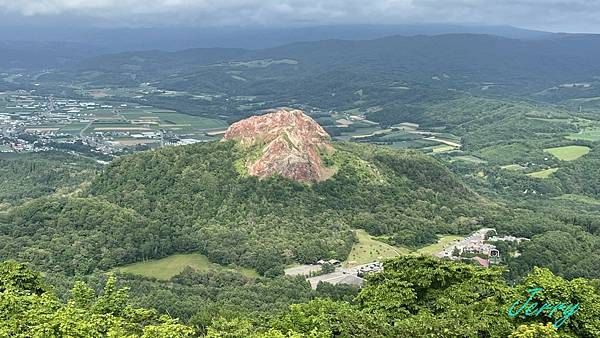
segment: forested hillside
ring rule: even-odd
[[[119,158],[112,162],[84,193],[87,197],[51,197],[35,200],[10,210],[2,227],[2,257],[23,259],[46,271],[62,272],[68,275],[85,274],[151,258],[159,258],[177,252],[198,252],[223,265],[234,264],[256,268],[260,274],[275,275],[281,274],[285,265],[293,263],[312,263],[320,259],[345,259],[355,239],[351,229],[362,228],[375,235],[388,235],[390,243],[412,247],[435,242],[439,233],[465,233],[476,226],[479,214],[471,205],[484,203],[437,161],[416,152],[381,149],[368,145],[336,144],[337,151],[325,161],[326,165],[338,168],[332,179],[313,184],[301,183],[278,177],[270,177],[263,180],[240,174],[235,163],[246,156],[243,149],[228,141],[162,149]]]
[[[60,301],[52,291],[50,286],[44,282],[39,272],[31,271],[26,265],[12,262],[1,262],[0,268],[0,335],[6,337],[144,337],[190,337],[194,330],[181,324],[177,321],[166,316],[159,316],[156,311],[133,307],[127,304],[127,288],[117,288],[115,278],[109,278],[106,282],[102,295],[98,295],[84,283],[79,282],[73,285],[70,301],[66,304]]]
[[[19,264],[8,262],[0,263],[0,304],[4,310],[0,314],[0,334],[11,336],[60,336],[71,335],[83,337],[109,336],[154,337],[187,337],[200,335],[208,337],[353,337],[510,337],[515,338],[538,337],[595,337],[600,333],[598,281],[579,279],[568,281],[554,275],[546,269],[537,268],[530,272],[521,284],[510,287],[497,269],[487,269],[425,257],[404,257],[386,262],[384,272],[370,276],[368,285],[353,298],[339,299],[326,297],[291,305],[282,312],[263,317],[241,315],[217,318],[207,327],[201,326],[191,327],[182,325],[167,316],[158,317],[155,311],[135,308],[128,304],[126,289],[118,288],[113,277],[108,278],[102,292],[99,296],[85,283],[79,282],[72,287],[72,299],[66,304],[59,302],[38,274]],[[534,302],[525,312],[522,305],[530,297],[545,304]]]
[[[600,169],[600,146],[595,146],[587,155],[569,163],[555,173],[555,177],[560,183],[564,191],[568,193],[581,194],[600,199]]]
[[[260,325],[252,326],[250,322],[216,322],[208,332],[215,335],[227,332],[243,336],[259,336],[271,326],[283,332],[290,330],[309,336],[386,337],[509,337],[593,337],[599,334],[600,324],[597,291],[592,283],[583,279],[568,281],[554,275],[546,269],[536,269],[527,276],[522,284],[510,288],[502,278],[499,270],[489,270],[422,257],[418,258],[405,258],[389,261],[385,266],[385,272],[371,276],[369,285],[361,290],[353,303],[319,300],[291,306],[289,312],[270,321],[268,326]],[[541,313],[537,317],[520,314],[514,318],[508,317],[508,311],[514,300],[524,300],[528,290],[537,287],[543,289],[543,295],[539,299],[550,304],[579,304],[580,309],[565,320],[566,308],[561,312]]]
[[[79,184],[94,177],[99,168],[98,164],[93,160],[79,156],[74,156],[57,152],[55,153],[14,155],[8,154],[0,154],[0,211],[3,204],[17,204],[28,198],[34,198],[57,192],[68,193],[78,188]]]
[[[459,0],[287,1],[142,1],[0,1],[0,338],[600,338],[600,61],[600,0],[508,1]]]
[[[30,142],[36,152],[51,147],[66,151],[0,155],[0,259],[27,262],[47,280],[17,263],[2,264],[0,336],[66,335],[256,337],[595,337],[599,335],[597,299],[600,273],[600,119],[597,113],[600,44],[596,35],[553,35],[537,39],[516,39],[474,34],[452,34],[438,36],[390,37],[366,41],[335,40],[297,43],[268,49],[208,48],[174,52],[148,51],[103,55],[40,72],[15,70],[2,75],[3,120],[37,135],[7,133],[5,151],[14,151],[14,144]],[[332,146],[306,148],[323,177],[296,181],[277,175],[252,176],[249,167],[267,148],[264,138],[246,148],[233,140],[217,142],[224,126],[275,107],[302,109],[324,129],[333,139]],[[522,242],[495,242],[500,252],[499,268],[486,269],[413,255],[438,253],[445,244],[483,228],[494,228],[499,236],[526,237]],[[360,249],[362,263],[405,254],[385,265],[383,273],[367,276],[364,287],[323,283],[311,286],[304,277],[284,275],[284,270],[326,259],[357,263]],[[558,330],[547,323],[558,321],[566,310],[543,316],[507,316],[509,306],[536,285],[547,290],[540,301],[581,305]],[[102,169],[93,157],[122,143],[136,144],[150,142],[158,148],[120,157],[116,154],[151,148],[148,144],[115,153],[111,163]],[[294,147],[299,154],[279,149],[278,166],[304,156],[283,125],[278,145]],[[92,109],[51,117],[56,100],[72,106],[93,100]],[[13,113],[31,105],[49,108],[40,114]],[[272,156],[261,163],[265,168],[274,163]],[[175,147],[162,145],[211,141]],[[128,303],[121,287],[130,287]],[[54,129],[68,136],[48,135]]]
[[[345,259],[353,242],[352,228],[363,228],[374,234],[391,236],[391,241],[399,245],[416,246],[435,241],[437,233],[463,232],[468,219],[475,216],[467,207],[467,203],[479,203],[477,198],[436,161],[414,152],[385,150],[366,145],[337,144],[337,153],[325,160],[327,165],[338,167],[338,172],[329,180],[312,184],[304,184],[276,177],[260,180],[242,175],[236,169],[235,162],[247,155],[232,142],[227,142],[166,149],[121,158],[115,161],[90,185],[89,194],[106,199],[122,207],[135,210],[140,214],[173,229],[172,234],[180,234],[182,243],[189,246],[186,250],[195,250],[207,254],[211,260],[224,264],[234,263],[257,268],[262,273],[278,273],[283,265],[295,262],[310,263],[322,258]]]
[[[38,269],[68,275],[82,275],[107,270],[129,263],[180,253],[196,252],[207,255],[211,261],[225,265],[231,264],[256,268],[260,274],[272,276],[281,274],[284,266],[293,263],[311,263],[321,259],[346,259],[355,240],[352,229],[364,229],[373,236],[382,236],[389,244],[413,248],[436,242],[438,234],[465,234],[480,227],[494,227],[501,233],[533,238],[519,250],[524,254],[517,258],[506,257],[513,278],[519,278],[536,265],[549,266],[554,272],[571,277],[583,276],[596,277],[598,269],[588,269],[598,264],[598,213],[593,207],[569,209],[557,200],[548,200],[547,205],[521,201],[522,190],[533,189],[559,197],[564,192],[594,196],[596,184],[576,184],[578,175],[571,174],[580,161],[593,165],[595,157],[591,154],[565,166],[557,177],[542,181],[503,170],[456,163],[452,170],[463,176],[472,187],[491,198],[501,197],[505,202],[489,200],[476,195],[436,160],[413,151],[393,150],[364,144],[336,143],[336,153],[324,158],[325,165],[338,168],[333,178],[319,183],[299,183],[275,176],[262,180],[240,173],[235,163],[249,155],[232,141],[160,149],[122,157],[114,161],[78,196],[55,196],[37,199],[11,209],[0,218],[1,257],[30,261]],[[573,245],[569,252],[548,248],[548,253],[541,253],[535,246],[557,231],[562,242],[571,238],[587,245]],[[485,176],[469,174],[484,169]],[[588,170],[585,175],[593,175],[596,171]],[[499,189],[507,185],[515,190]]]
[[[448,34],[431,36],[395,36],[363,41],[330,40],[294,43],[279,47],[257,50],[221,49],[192,49],[172,53],[158,52],[137,52],[108,55],[89,60],[80,65],[80,69],[109,71],[115,73],[119,70],[131,71],[137,69],[149,79],[157,74],[179,72],[194,66],[193,71],[204,72],[203,67],[219,62],[241,62],[260,59],[289,59],[297,61],[297,66],[288,67],[290,72],[296,69],[313,73],[331,69],[372,76],[390,76],[402,74],[406,80],[431,82],[431,76],[447,74],[446,80],[456,84],[465,85],[465,79],[456,78],[458,74],[467,75],[470,81],[482,81],[495,79],[500,82],[517,84],[520,76],[526,73],[528,81],[540,81],[544,82],[573,80],[600,71],[593,57],[599,53],[597,44],[599,37],[594,35],[551,37],[545,39],[519,40],[489,35],[467,34]],[[195,83],[175,78],[168,80],[180,90],[190,90]]]

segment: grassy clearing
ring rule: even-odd
[[[176,254],[161,259],[131,264],[114,269],[124,273],[130,273],[163,280],[168,280],[181,272],[188,266],[198,271],[207,271],[212,269],[216,270],[229,269],[220,265],[210,262],[206,256],[198,254]],[[248,277],[256,277],[257,273],[253,269],[239,268],[237,271]]]
[[[471,162],[479,164],[483,164],[488,162],[487,161],[471,155],[461,155],[463,156],[458,156],[452,157],[452,160],[458,160],[462,161]]]
[[[371,107],[370,107],[366,109],[366,113],[370,113],[377,112],[383,110],[383,107],[379,105]]]
[[[588,130],[584,130],[578,133],[574,133],[567,136],[566,137],[567,139],[572,140],[582,140],[587,141],[596,142],[600,141],[600,129],[590,129]]]
[[[514,171],[518,171],[526,169],[522,166],[517,164],[512,164],[510,165],[501,166],[502,170],[503,169]]]
[[[571,201],[575,202],[584,203],[592,205],[600,206],[600,200],[590,197],[582,195],[574,194],[566,194],[553,198],[554,199]]]
[[[146,144],[158,143],[159,141],[160,140],[152,139],[134,139],[121,138],[110,141],[123,146],[128,146]]]
[[[505,165],[512,164],[518,161],[523,158],[526,158],[531,150],[529,146],[524,144],[512,143],[508,144],[495,145],[483,148],[477,151],[476,154],[479,157],[496,163]]]
[[[559,168],[552,168],[544,170],[543,170],[527,174],[527,176],[538,178],[547,178],[552,174],[557,171],[558,171]]]
[[[144,120],[153,121],[151,120],[159,121],[159,126],[180,125],[188,126],[190,127],[200,129],[208,129],[223,128],[227,127],[227,123],[223,120],[216,119],[199,116],[195,116],[169,111],[155,111],[146,109],[141,111],[131,111],[123,112],[122,115],[129,120]]]
[[[151,131],[152,129],[144,127],[137,127],[129,125],[113,125],[109,126],[103,125],[94,125],[93,129],[94,131],[103,132],[108,132],[112,131],[119,132],[119,131],[124,132],[144,132]]]
[[[447,145],[440,145],[432,147],[432,151],[435,153],[438,153],[451,151],[456,149],[455,147]]]
[[[359,128],[356,130],[352,132],[348,133],[343,133],[343,134],[352,136],[355,138],[359,138],[368,137],[376,135],[383,135],[388,133],[392,131],[391,129],[382,129],[378,127],[368,127],[364,128]]]
[[[600,99],[600,97],[592,97],[588,98],[581,98],[571,99],[567,101],[582,102],[586,102],[599,101]]]
[[[577,159],[589,153],[590,148],[583,146],[563,146],[565,147],[549,148],[543,150],[549,153],[561,160],[566,161],[572,161]]]
[[[381,260],[387,258],[410,254],[410,250],[406,248],[395,247],[371,237],[365,230],[359,229],[355,231],[358,239],[358,243],[354,244],[346,262],[345,263],[346,266],[352,266]]]
[[[450,235],[446,235],[444,236],[440,236],[437,243],[426,246],[417,250],[416,252],[420,254],[427,255],[432,255],[440,251],[450,243],[456,240],[459,240],[464,238],[464,236]]]
[[[2,215],[7,214],[9,209],[12,206],[8,203],[0,202],[0,215]]]
[[[432,255],[440,251],[454,241],[463,239],[465,236],[451,235],[443,235],[439,236],[438,242],[421,248],[415,251],[402,247],[396,247],[382,242],[371,236],[363,230],[356,230],[356,234],[358,238],[359,242],[353,246],[351,252],[345,265],[355,265],[367,263],[387,258],[411,254]]]
[[[289,59],[279,59],[275,60],[271,59],[259,59],[261,60],[241,61],[228,62],[228,66],[233,66],[253,68],[264,68],[273,65],[295,65],[299,63],[297,60]]]

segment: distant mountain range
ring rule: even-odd
[[[472,34],[486,34],[521,39],[536,39],[556,35],[548,32],[523,29],[510,26],[495,26],[440,24],[406,24],[404,25],[340,25],[330,26],[251,28],[244,27],[190,28],[163,27],[159,28],[82,28],[78,29],[55,27],[0,27],[0,41],[15,41],[48,42],[58,41],[85,44],[113,52],[156,49],[172,51],[193,48],[210,48],[215,47],[256,49],[273,47],[300,41],[315,41],[332,39],[355,40],[368,40],[394,35],[411,36],[467,33]]]
[[[0,41],[0,70],[16,69],[21,68],[32,70],[51,67],[57,67],[68,63],[103,54],[109,52],[106,49],[88,44],[76,42],[55,42],[33,41]]]
[[[74,59],[108,53],[149,50],[175,51],[196,48],[230,48],[259,49],[271,48],[298,42],[312,42],[326,40],[371,40],[395,35],[408,37],[422,35],[430,36],[449,34],[478,34],[493,35],[512,39],[531,40],[549,39],[562,37],[587,36],[576,34],[564,34],[522,29],[509,26],[487,26],[436,24],[416,24],[412,25],[354,25],[322,26],[291,28],[133,28],[83,28],[79,29],[52,27],[0,27],[0,60],[2,68],[19,67],[30,68],[53,67]]]
[[[104,75],[111,74],[112,81],[129,81],[132,77],[141,82],[160,82],[162,86],[176,90],[190,91],[207,89],[226,91],[234,88],[252,91],[267,86],[269,91],[277,91],[279,86],[287,91],[295,84],[306,83],[331,84],[332,88],[340,87],[345,83],[364,83],[370,85],[382,82],[408,81],[445,88],[463,89],[484,84],[504,87],[517,86],[519,92],[535,91],[559,84],[580,81],[594,81],[594,76],[600,76],[600,35],[557,35],[540,39],[513,39],[490,35],[472,34],[446,34],[430,36],[393,36],[370,40],[327,40],[311,42],[299,42],[273,48],[255,50],[219,48],[191,49],[175,52],[153,51],[120,53],[100,56],[84,60],[76,66],[65,68],[72,72],[101,71]],[[264,64],[257,64],[256,60],[270,60]],[[237,78],[231,76],[234,71]],[[272,83],[279,83],[276,88]]]

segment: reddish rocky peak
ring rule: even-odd
[[[319,153],[324,152],[331,152],[330,137],[320,125],[300,110],[290,110],[282,109],[265,115],[255,116],[242,120],[230,126],[224,136],[224,140],[235,140],[248,147],[257,146],[260,151],[258,159],[246,161],[246,167],[250,175],[261,177],[277,174],[299,181],[311,181],[324,180],[330,176],[331,172],[322,166],[322,162]]]

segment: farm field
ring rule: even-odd
[[[450,235],[443,235],[445,236],[440,236],[438,242],[434,244],[429,245],[419,249],[416,252],[420,254],[427,255],[432,255],[435,253],[440,251],[446,246],[450,243],[456,240],[459,240],[464,238],[464,236]]]
[[[422,136],[408,132],[400,130],[401,131],[393,131],[389,133],[378,138],[378,140],[382,141],[391,142],[408,141],[420,139],[422,138]]]
[[[54,132],[59,130],[60,129],[59,127],[41,126],[32,126],[24,129],[27,132]]]
[[[196,137],[203,137],[205,132],[227,128],[229,124],[222,119],[188,115],[168,110],[147,106],[128,106],[115,109],[95,109],[85,111],[85,116],[79,117],[80,121],[74,121],[70,123],[50,123],[38,125],[33,124],[26,127],[32,132],[59,132],[77,136],[84,130],[84,134],[89,136],[96,132],[130,132],[135,133],[153,131],[160,129],[165,129],[177,134],[187,134]]]
[[[527,176],[538,178],[547,178],[552,174],[557,171],[558,171],[559,168],[552,168],[544,170],[543,170],[527,174]]]
[[[146,144],[158,143],[159,141],[160,140],[150,139],[135,139],[121,138],[117,138],[119,139],[114,139],[110,142],[117,145],[126,146],[130,146]]]
[[[156,131],[160,129],[164,129],[169,130],[176,134],[190,134],[201,138],[205,132],[217,129],[222,129],[228,127],[227,123],[223,120],[188,115],[167,111],[160,111],[156,112],[145,109],[140,111],[134,110],[123,112],[121,114],[120,120],[115,119],[114,121],[102,120],[93,122],[90,127],[85,132],[88,136],[94,132],[130,132],[134,133]],[[74,134],[78,134],[82,129],[86,127],[87,123],[77,123],[61,128],[62,131]]]
[[[549,153],[561,160],[566,161],[572,161],[577,159],[589,153],[590,148],[583,146],[563,146],[565,147],[549,148],[543,150]]]
[[[471,155],[460,155],[462,156],[458,156],[452,157],[452,161],[458,160],[462,161],[471,162],[479,164],[483,164],[488,162],[487,161]]]
[[[378,127],[369,127],[365,128],[360,128],[353,132],[347,133],[342,133],[348,135],[353,136],[354,139],[359,139],[363,137],[367,137],[377,135],[382,135],[387,133],[391,131],[391,129],[382,129]]]
[[[258,68],[262,68],[267,67],[273,65],[293,65],[298,64],[298,60],[288,59],[256,59],[258,60],[242,61],[233,61],[226,63],[227,65],[239,67]],[[220,66],[225,64],[218,64],[214,66]]]
[[[70,124],[60,127],[60,132],[66,133],[70,134],[75,135],[79,134],[82,129],[87,125],[87,123],[75,122]]]
[[[148,109],[144,108],[143,110],[139,110],[125,111],[120,114],[128,120],[140,120],[157,121],[161,127],[167,127],[170,125],[182,125],[200,129],[214,129],[227,127],[227,123],[223,120],[183,114],[172,111],[164,111],[166,110],[156,111],[152,108]]]
[[[181,272],[188,266],[198,271],[202,272],[210,270],[229,269],[218,264],[211,263],[206,256],[198,254],[176,254],[157,260],[151,260],[144,262],[136,263],[116,268],[115,271],[140,275],[161,280],[168,280]],[[253,269],[239,268],[237,271],[248,277],[256,277],[257,273]]]
[[[596,142],[600,141],[600,129],[590,129],[588,130],[584,130],[578,133],[573,133],[565,137],[568,139],[571,140],[580,140],[587,141]]]
[[[369,107],[365,109],[361,108],[355,108],[343,111],[346,113],[353,114],[359,114],[370,113],[379,111],[383,109],[381,106],[378,105],[376,106]]]
[[[439,146],[434,146],[432,149],[433,153],[447,152],[450,151],[454,150],[457,148],[447,145],[437,145]]]
[[[428,148],[431,149],[434,147],[439,146],[439,143],[438,143],[434,141],[423,139],[415,139],[417,140],[407,141],[394,142],[388,147],[404,149],[408,148],[413,149],[420,149],[424,150]]]
[[[92,126],[94,131],[100,131],[104,132],[111,131],[134,132],[143,132],[150,131],[153,129],[147,127],[131,125],[129,124],[113,124],[109,125],[103,124],[93,124]]]
[[[371,237],[365,230],[359,229],[355,231],[358,239],[358,243],[355,243],[344,265],[348,267],[367,263],[377,261],[388,258],[409,254],[410,250],[406,248],[395,247]]]

